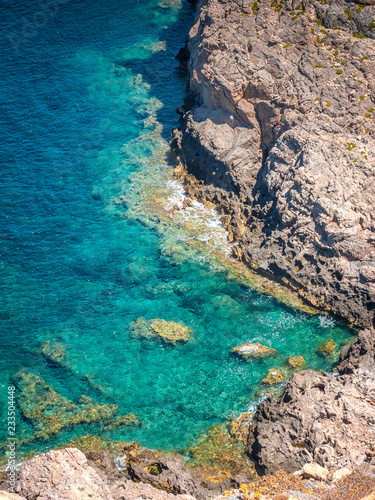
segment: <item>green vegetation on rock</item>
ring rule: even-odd
[[[41,378],[25,370],[21,370],[14,377],[14,381],[19,391],[17,402],[20,409],[25,419],[29,421],[35,430],[32,439],[46,439],[58,433],[64,429],[71,426],[86,423],[101,423],[112,426],[122,425],[127,421],[126,425],[140,425],[135,414],[128,415],[114,419],[114,416],[118,410],[118,406],[114,404],[97,404],[90,398],[86,396],[82,396],[78,404],[76,404],[59,394]]]

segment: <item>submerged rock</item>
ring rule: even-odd
[[[289,356],[291,357],[287,358],[287,366],[293,370],[298,370],[302,369],[306,367],[306,362],[302,355],[299,355],[295,357]]]
[[[187,463],[190,468],[197,471],[208,480],[214,483],[221,483],[238,474],[243,474],[249,479],[256,475],[254,466],[245,453],[244,443],[240,440],[234,439],[228,431],[225,425],[218,424],[211,427],[196,440],[184,453],[189,456]],[[241,432],[237,426],[238,433],[242,433]]]
[[[288,383],[281,398],[274,401],[270,399],[260,404],[255,416],[254,432],[249,449],[263,472],[271,473],[280,469],[290,472],[298,471],[307,463],[316,463],[329,469],[348,468],[359,468],[367,464],[375,465],[375,399],[375,330],[365,330],[360,333],[356,343],[343,348],[338,368],[339,376],[316,372],[309,370],[294,374]]]
[[[282,382],[285,378],[284,376],[279,369],[271,368],[264,379],[262,379],[262,383],[269,386],[278,384]]]
[[[76,404],[59,394],[39,377],[25,370],[22,370],[14,376],[14,381],[19,390],[17,402],[23,415],[31,424],[34,427],[35,431],[31,439],[45,439],[60,432],[65,428],[74,425],[86,423],[102,423],[108,426],[125,424],[128,425],[138,425],[139,423],[134,413],[114,420],[114,417],[118,410],[118,406],[114,404],[97,404],[90,398],[86,396],[81,396],[79,403]]]
[[[241,442],[247,445],[253,424],[254,424],[253,415],[252,413],[245,412],[240,415],[240,417],[232,421],[230,425],[230,429],[232,434],[236,440]]]
[[[67,354],[65,346],[62,343],[46,341],[42,346],[41,351],[44,357],[50,362],[55,364],[62,365],[65,359]]]
[[[274,357],[278,355],[277,350],[271,348],[257,342],[255,343],[246,343],[239,346],[233,348],[231,352],[246,360],[261,359],[268,357]]]
[[[336,343],[333,339],[329,339],[318,346],[316,350],[316,354],[321,357],[326,358],[331,356],[338,352],[338,347]]]
[[[141,317],[131,324],[132,335],[147,338],[159,338],[166,342],[174,345],[177,343],[184,343],[188,341],[191,333],[193,329],[180,323],[172,321],[168,321],[158,318],[150,320]]]

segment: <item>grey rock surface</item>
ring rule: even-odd
[[[365,466],[366,464],[375,465],[375,365],[373,361],[375,354],[375,330],[365,330],[360,333],[357,341],[343,349],[338,367],[338,376],[308,370],[295,374],[286,386],[283,396],[277,401],[269,400],[260,404],[255,416],[256,423],[250,449],[262,472],[271,473],[279,469],[289,472],[300,470],[304,464],[314,462],[330,470],[346,467],[353,469]]]
[[[73,448],[67,448],[63,450],[53,450],[45,454],[37,456],[21,465],[17,487],[18,493],[23,496],[28,500],[86,500],[90,499],[97,500],[112,500],[112,495],[108,485],[102,477],[87,464],[87,460],[84,454],[77,449]]]
[[[344,0],[312,1],[289,0],[282,3],[266,0],[259,2],[211,0],[200,0],[196,20],[189,36],[188,93],[183,109],[180,129],[174,131],[171,158],[184,166],[185,172],[181,175],[189,195],[218,205],[234,245],[233,253],[250,267],[289,286],[312,305],[329,310],[365,328],[374,324],[375,296],[375,41],[375,6],[351,3]]]
[[[68,448],[60,450],[53,450],[47,453],[37,456],[23,464],[20,469],[17,484],[17,490],[25,500],[154,500],[196,500],[191,495],[174,495],[141,482],[135,483],[124,477],[120,473],[113,470],[111,459],[107,457],[102,469],[95,469],[89,465],[88,460],[82,452],[75,448]]]

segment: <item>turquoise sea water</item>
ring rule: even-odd
[[[166,153],[171,129],[177,125],[176,107],[184,100],[184,81],[174,58],[193,20],[189,5],[172,0],[118,0],[42,2],[8,0],[2,3],[0,101],[1,155],[0,316],[1,327],[0,362],[1,441],[7,438],[6,417],[7,388],[16,372],[22,368],[41,377],[57,391],[75,403],[83,393],[99,403],[117,403],[120,414],[136,412],[143,423],[141,428],[120,428],[105,435],[115,439],[136,440],[149,447],[181,450],[211,425],[231,418],[255,403],[258,384],[271,366],[278,366],[289,355],[303,354],[309,366],[319,369],[330,366],[314,354],[318,344],[333,337],[339,345],[352,335],[351,331],[329,317],[308,315],[280,304],[274,299],[227,277],[226,269],[210,258],[210,249],[187,244],[214,238],[217,248],[225,243],[214,236],[220,228],[215,214],[207,214],[198,238],[193,229],[203,211],[199,206],[182,224],[157,215],[164,198],[169,196],[171,206],[180,195],[178,186],[170,182]],[[130,336],[129,324],[140,317],[179,321],[193,329],[192,339],[185,345],[173,346]],[[259,363],[245,363],[229,355],[235,345],[256,340],[279,350],[279,358]],[[47,442],[34,442],[32,446],[45,449],[87,433],[102,434],[100,424],[71,427]],[[67,353],[67,367],[52,366],[41,354],[41,346],[47,339],[64,343]],[[32,427],[17,411],[17,435],[20,439],[32,433]]]

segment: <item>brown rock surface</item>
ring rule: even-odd
[[[53,450],[45,454],[40,455],[26,462],[21,466],[17,483],[17,489],[24,497],[6,497],[6,492],[0,492],[0,498],[35,500],[153,500],[196,500],[191,495],[174,495],[140,482],[135,483],[122,476],[118,470],[114,471],[113,461],[107,453],[100,454],[100,459],[92,452],[90,462],[95,468],[90,466],[84,454],[76,448],[68,448],[60,450]],[[101,466],[96,465],[99,461]]]
[[[63,450],[53,450],[45,454],[36,457],[28,461],[21,466],[16,490],[28,500],[84,500],[88,499],[97,500],[112,500],[112,495],[109,487],[99,473],[95,471],[87,465],[87,460],[84,454],[75,448],[67,448]]]
[[[294,375],[286,386],[283,396],[274,402],[270,399],[260,404],[255,416],[254,434],[252,444],[249,448],[262,471],[268,473],[281,469],[291,472],[301,469],[304,464],[314,462],[329,469],[338,469],[344,467],[355,468],[362,467],[367,463],[375,466],[375,330],[365,330],[359,333],[358,340],[351,345],[343,348],[338,369],[340,375],[336,376],[307,370]]]
[[[289,0],[281,3],[264,0],[255,3],[244,0],[200,0],[195,24],[190,32],[188,74],[189,92],[183,109],[180,129],[175,131],[172,143],[172,158],[184,165],[188,175],[180,173],[190,197],[219,204],[225,224],[234,243],[233,254],[254,269],[274,278],[295,290],[309,303],[332,311],[363,327],[374,325],[375,282],[375,130],[374,126],[375,92],[375,6],[351,3],[344,0],[310,1]]]

